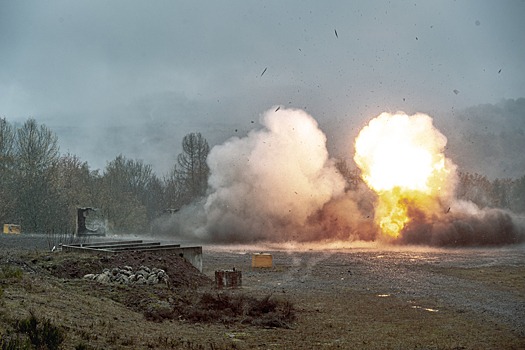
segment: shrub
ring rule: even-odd
[[[26,337],[22,337],[18,334],[5,334],[0,337],[0,350],[31,350],[32,348],[30,341]]]
[[[58,327],[52,324],[50,320],[46,319],[42,322],[38,321],[33,312],[30,312],[30,317],[24,320],[19,320],[16,324],[16,328],[19,332],[27,335],[32,345],[38,349],[43,348],[50,350],[57,350],[65,338],[62,330]]]
[[[291,302],[274,299],[269,295],[260,299],[243,295],[230,295],[226,293],[204,293],[198,302],[186,307],[178,307],[178,312],[186,319],[193,322],[214,322],[231,323],[238,322],[267,327],[276,327],[289,328],[291,323],[295,318],[294,308]]]
[[[20,268],[11,266],[9,265],[5,265],[0,268],[0,278],[3,279],[21,279],[23,274],[23,272]]]

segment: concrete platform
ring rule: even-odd
[[[116,254],[127,251],[146,251],[150,252],[161,251],[169,251],[174,253],[185,259],[202,272],[202,246],[185,247],[181,247],[180,244],[166,244],[158,242],[145,242],[141,240],[132,240],[130,241],[114,241],[91,243],[83,243],[62,245],[62,251],[76,251],[100,254]]]

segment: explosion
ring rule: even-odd
[[[305,112],[297,109],[273,108],[262,115],[259,121],[260,127],[251,131],[243,138],[234,137],[212,149],[208,157],[208,163],[211,173],[209,180],[209,193],[202,206],[190,211],[182,226],[187,227],[187,223],[194,221],[197,212],[202,214],[202,219],[193,227],[183,229],[204,239],[210,239],[217,242],[270,240],[304,240],[312,235],[305,228],[310,217],[322,209],[327,202],[343,194],[344,188],[344,180],[329,157],[326,145],[326,136],[319,128],[314,118]]]
[[[411,220],[410,213],[414,207],[425,213],[430,213],[442,210],[442,204],[449,196],[454,186],[453,178],[455,166],[445,158],[443,151],[447,141],[446,137],[433,127],[431,118],[424,114],[417,114],[410,116],[398,111],[397,114],[384,113],[372,120],[360,132],[355,142],[355,153],[354,160],[361,170],[363,181],[378,195],[378,202],[375,213],[375,221],[385,236],[395,239],[399,237],[403,229]]]
[[[437,246],[497,245],[525,242],[525,221],[506,210],[494,208],[479,208],[473,203],[455,198],[454,192],[457,181],[456,167],[443,153],[448,139],[433,126],[431,117],[423,114],[407,115],[403,113],[379,115],[361,130],[355,142],[355,163],[359,166],[363,180],[372,191],[358,184],[350,189],[345,186],[345,180],[330,157],[326,145],[327,138],[313,117],[301,110],[274,107],[261,115],[258,126],[243,137],[233,137],[222,144],[214,146],[207,159],[210,172],[207,195],[192,203],[183,207],[175,214],[157,223],[159,233],[193,241],[223,243],[286,242],[335,242],[380,241],[398,244],[420,244]]]

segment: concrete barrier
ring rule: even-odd
[[[202,259],[202,246],[182,247],[178,244],[161,244],[157,242],[144,243],[143,241],[139,240],[136,241],[124,241],[95,243],[84,243],[78,244],[62,245],[62,250],[67,251],[77,251],[101,254],[116,254],[125,251],[146,251],[150,252],[161,251],[167,251],[176,254],[185,259],[198,269],[201,273],[203,268]]]

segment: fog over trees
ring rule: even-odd
[[[63,234],[74,233],[76,226],[76,211],[78,207],[96,207],[100,216],[106,219],[110,233],[125,233],[148,234],[151,221],[165,213],[167,209],[177,209],[205,194],[209,170],[206,164],[206,158],[209,152],[209,144],[199,133],[192,133],[184,137],[182,146],[183,150],[172,170],[165,178],[161,179],[153,172],[152,167],[141,160],[128,159],[121,154],[107,164],[103,172],[91,171],[88,163],[80,160],[76,155],[68,154],[60,155],[57,136],[44,125],[40,125],[33,119],[29,119],[20,127],[15,127],[2,117],[0,124],[0,223],[21,224],[24,232]]]
[[[497,178],[518,178],[523,175],[523,166],[525,162],[525,117],[525,97],[516,99],[507,99],[495,104],[483,104],[452,112],[435,119],[436,125],[446,135],[448,140],[446,153],[453,156],[454,162],[460,166],[463,171],[482,174],[493,180]]]
[[[23,125],[15,126],[5,119],[0,118],[0,223],[21,224],[24,232],[69,234],[74,232],[76,223],[76,208],[81,207],[95,207],[104,219],[110,232],[116,234],[150,234],[153,221],[205,196],[210,171],[206,161],[211,149],[206,139],[199,133],[190,133],[182,139],[182,150],[170,172],[160,177],[143,160],[131,159],[121,154],[107,164],[103,171],[91,170],[89,164],[73,154],[60,154],[57,135],[44,125],[40,125],[33,119],[28,119]],[[494,207],[512,210],[517,213],[525,213],[525,174],[511,178],[491,178],[484,174],[460,169],[457,192],[458,198],[469,200],[481,207]],[[354,191],[361,181],[357,170],[343,160],[338,160],[337,168],[347,182],[346,191]],[[495,125],[486,133],[496,139],[498,143],[512,142],[514,134],[524,132],[520,129],[509,129]],[[494,106],[493,113],[512,116],[512,105]],[[466,118],[475,111],[467,111],[460,118]],[[512,103],[523,104],[525,100],[521,99]],[[474,132],[464,137],[474,137]],[[524,155],[513,155],[520,159]]]

